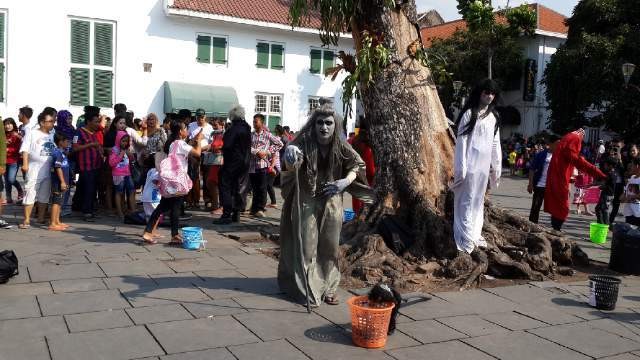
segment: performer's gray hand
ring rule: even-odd
[[[302,163],[303,159],[303,155],[302,151],[296,146],[294,145],[290,145],[286,147],[284,156],[287,163],[291,165],[298,165]]]
[[[346,188],[350,185],[350,181],[348,179],[344,178],[343,179],[335,180],[337,181],[327,183],[324,187],[322,193],[323,196],[331,196],[344,192]]]

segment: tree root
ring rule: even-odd
[[[340,268],[345,277],[350,277],[369,285],[382,281],[398,284],[425,282],[434,276],[449,279],[454,283],[460,284],[460,289],[465,289],[480,283],[483,274],[487,273],[500,278],[515,278],[538,281],[548,278],[552,279],[556,273],[571,274],[569,266],[588,264],[588,257],[575,243],[561,233],[530,222],[521,216],[497,208],[487,202],[485,208],[485,221],[482,234],[488,244],[488,249],[477,249],[470,255],[457,250],[452,235],[451,203],[445,195],[439,209],[423,208],[411,216],[408,224],[416,233],[417,238],[413,246],[402,256],[393,253],[386,245],[381,236],[374,233],[375,229],[370,221],[390,212],[389,199],[371,210],[366,220],[360,219],[345,225],[342,238],[347,239],[341,246]],[[430,262],[437,262],[435,272],[415,272],[419,265],[423,267]]]

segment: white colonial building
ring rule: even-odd
[[[501,131],[501,137],[506,138],[517,132],[527,137],[546,129],[552,112],[547,109],[545,89],[541,82],[546,66],[557,49],[566,41],[568,29],[565,23],[566,17],[540,4],[530,4],[538,17],[534,37],[522,37],[523,55],[525,59],[524,69],[521,79],[514,79],[503,92],[503,106],[507,107],[510,119]],[[466,29],[466,24],[464,20],[457,20],[421,29],[422,38],[426,46],[431,45],[431,39],[450,37],[457,29]],[[465,84],[469,87],[474,84]],[[478,69],[479,72],[485,69]]]
[[[254,111],[267,115],[270,128],[279,123],[298,129],[320,97],[333,97],[338,109],[342,109],[341,88],[342,74],[335,82],[323,76],[324,70],[335,65],[337,50],[353,51],[352,39],[344,35],[335,47],[322,48],[317,29],[319,21],[312,16],[309,27],[292,29],[288,24],[288,8],[285,2],[278,0],[213,1],[209,0],[71,0],[59,1],[37,0],[1,0],[0,5],[0,115],[16,117],[19,106],[29,105],[37,112],[46,106],[69,110],[76,116],[81,115],[83,106],[88,104],[100,106],[105,114],[112,114],[112,104],[123,102],[140,117],[150,112],[161,114],[184,108],[195,109],[202,106],[211,116],[223,116],[234,103],[243,104],[250,116]]]

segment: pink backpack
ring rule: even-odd
[[[188,175],[188,170],[176,153],[177,151],[177,145],[174,144],[167,158],[161,161],[159,172],[159,186],[162,197],[177,197],[187,195],[191,189],[193,184]]]

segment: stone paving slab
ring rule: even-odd
[[[141,275],[162,274],[167,274],[174,273],[174,271],[159,260],[135,260],[137,261],[125,262],[112,262],[98,263],[108,277]]]
[[[623,354],[609,357],[601,358],[601,360],[639,360],[640,358],[636,356],[631,353],[626,353],[628,354]]]
[[[206,257],[202,257],[190,259],[179,259],[163,262],[168,266],[177,272],[184,272],[201,271],[212,270],[233,269],[236,267],[218,257],[208,256]]]
[[[218,347],[250,343],[261,341],[249,331],[239,322],[233,318],[228,316],[221,316],[209,319],[203,319],[187,320],[148,325],[149,329],[169,354],[190,351],[201,350]]]
[[[211,299],[197,287],[183,288],[155,288],[143,288],[136,290],[122,292],[122,295],[131,303],[133,307],[141,307],[174,304],[184,302],[188,303],[206,301]]]
[[[120,360],[140,358],[159,355],[163,355],[165,353],[148,331],[143,327],[137,326],[132,327],[104,330],[86,332],[55,336],[48,337],[48,342],[51,355],[53,360],[77,360],[98,359],[105,360],[109,359]]]
[[[228,262],[237,268],[252,268],[256,267],[277,269],[277,262],[263,255],[239,255],[235,256],[231,255],[229,256],[222,256],[221,258]]]
[[[633,325],[622,322],[616,321],[608,318],[604,319],[595,320],[587,322],[590,326],[612,333],[637,342],[640,342],[640,328],[636,327]]]
[[[310,329],[302,334],[292,337],[286,339],[305,354],[315,360],[392,360],[392,358],[380,350],[366,349],[353,346],[352,340],[342,332]]]
[[[111,261],[122,262],[131,261],[132,259],[126,254],[106,254],[102,255],[87,255],[88,260],[93,263],[104,262],[113,262]]]
[[[28,269],[27,267],[23,265],[19,265],[18,267],[19,271],[19,274],[9,279],[9,280],[6,285],[16,284],[20,284],[27,283],[31,282]]]
[[[106,290],[107,288],[102,278],[92,278],[90,279],[83,279],[61,280],[51,281],[51,285],[55,293],[62,293],[79,292],[99,290]]]
[[[409,323],[400,324],[396,325],[398,330],[410,336],[424,344],[429,343],[441,342],[446,341],[468,337],[466,335],[434,320],[422,320]]]
[[[42,317],[22,319],[8,320],[0,321],[0,347],[5,343],[15,343],[28,342],[34,340],[43,338],[45,336],[68,333],[67,326],[62,316],[50,316],[48,317]],[[0,354],[0,359],[3,357]]]
[[[223,348],[217,348],[215,349],[211,349],[199,351],[187,352],[176,354],[163,356],[159,359],[164,360],[237,360],[227,349]]]
[[[29,271],[32,282],[37,282],[57,280],[77,279],[88,278],[96,278],[105,277],[105,275],[98,265],[93,263],[89,263],[85,264],[53,265],[29,265]]]
[[[183,303],[184,307],[194,316],[197,318],[206,318],[212,316],[216,316],[240,314],[247,313],[246,309],[232,299],[228,298],[229,299],[222,299],[203,301],[192,303]]]
[[[481,314],[505,312],[509,312],[515,309],[519,305],[515,303],[483,290],[476,289],[462,292],[449,292],[435,293],[436,296],[456,305],[463,306],[471,306],[475,314]]]
[[[328,328],[337,331],[341,329],[314,313],[308,314],[304,308],[300,307],[298,311],[290,310],[264,310],[234,315],[234,317],[264,341],[280,339],[290,337],[300,336],[310,329],[317,328]]]
[[[561,325],[530,330],[528,331],[541,337],[577,351],[593,357],[601,357],[619,354],[636,350],[640,350],[640,343],[627,339],[621,337],[591,326],[587,323],[581,323],[577,324]]]
[[[522,304],[539,302],[554,296],[554,294],[539,287],[527,284],[521,285],[502,287],[488,288],[483,290],[514,302]]]
[[[158,251],[154,252],[143,252],[145,253],[140,252],[128,253],[127,255],[133,260],[173,260],[173,256],[172,256],[168,253],[164,251]]]
[[[501,313],[489,314],[481,315],[482,318],[491,322],[499,325],[503,327],[514,331],[521,330],[531,329],[546,326],[548,326],[548,324],[542,322],[520,314],[514,312],[508,313]]]
[[[253,295],[272,295],[281,293],[275,278],[248,278],[242,277],[240,278],[223,278],[219,279],[209,278],[205,278],[205,283],[199,287],[208,295],[215,299],[250,296]]]
[[[307,360],[308,358],[301,351],[297,349],[285,340],[276,340],[265,342],[234,346],[230,346],[229,349],[238,360],[252,360],[256,359],[269,360]]]
[[[239,304],[249,311],[262,310],[285,310],[287,309],[300,310],[301,306],[293,302],[289,299],[283,296],[274,295],[272,296],[247,296],[232,298]]]
[[[437,343],[388,351],[389,354],[398,360],[414,360],[418,359],[439,360],[459,360],[463,359],[484,360],[489,360],[494,358],[460,341],[451,341],[447,342]]]
[[[202,285],[205,281],[199,277],[192,272],[183,272],[183,273],[152,275],[149,276],[159,285],[157,286],[165,288],[172,287],[185,287],[190,288],[194,286]]]
[[[137,276],[120,276],[105,278],[103,280],[106,285],[108,289],[119,289],[124,292],[125,291],[134,291],[145,287],[145,289],[158,286],[156,282],[147,275],[139,275]]]
[[[40,339],[34,339],[22,342],[0,341],[0,360],[51,360],[48,348],[44,338]]]
[[[17,319],[35,317],[41,316],[40,310],[35,296],[16,296],[14,297],[10,297],[0,298],[0,320]]]
[[[136,325],[156,323],[181,320],[193,319],[190,313],[180,304],[172,304],[170,305],[166,305],[147,307],[128,309],[125,310],[130,317],[134,321]]]
[[[454,316],[474,314],[474,310],[467,306],[463,306],[451,303],[435,297],[427,301],[421,302],[400,308],[399,312],[408,317],[415,320],[423,320]]]
[[[442,318],[437,319],[437,321],[446,325],[454,329],[459,332],[467,335],[473,337],[492,334],[502,332],[509,331],[508,329],[483,319],[476,315],[467,315],[465,316]]]
[[[584,319],[567,313],[556,307],[544,305],[530,305],[519,305],[515,311],[515,312],[545,323],[552,325],[557,325],[584,321]]]
[[[39,295],[50,294],[53,292],[51,286],[48,282],[41,282],[39,283],[10,284],[3,284],[0,288],[0,297],[17,296]]]
[[[78,332],[126,327],[134,325],[131,320],[123,310],[109,310],[105,311],[79,314],[65,315],[65,316],[70,332]]]
[[[21,263],[28,266],[41,265],[41,266],[54,265],[62,265],[81,264],[85,264],[91,262],[87,259],[86,254],[65,255],[46,253],[39,253],[26,256],[22,256],[18,253],[19,258]]]
[[[47,295],[38,296],[39,303],[45,316],[52,315],[58,315],[91,312],[114,309],[121,309],[130,307],[129,303],[125,300],[117,290],[99,290],[95,291]]]
[[[536,336],[525,332],[516,331],[512,332],[500,333],[485,336],[460,340],[484,352],[503,360],[548,360],[552,359],[573,360],[591,359],[589,357]]]

